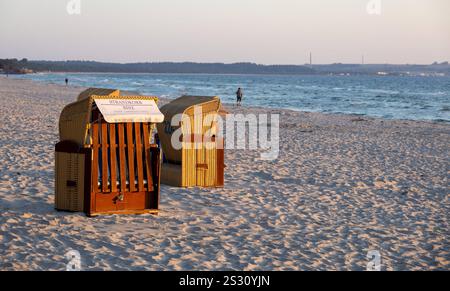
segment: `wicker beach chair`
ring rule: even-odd
[[[219,97],[191,96],[183,96],[161,107],[161,111],[165,117],[165,122],[157,125],[158,133],[165,159],[162,166],[161,179],[161,183],[172,186],[179,187],[191,187],[195,186],[206,187],[220,187],[224,185],[224,159],[223,138],[220,139],[217,124],[217,119],[222,106]],[[173,135],[177,133],[177,131],[181,131],[181,148],[175,148],[172,142]],[[172,118],[178,114],[183,114],[189,122],[182,121],[178,124],[172,126]],[[195,118],[195,110],[201,110],[201,118]],[[204,137],[210,135],[207,139]]]
[[[164,118],[156,106],[157,98],[145,96],[121,96],[118,90],[90,88],[79,95],[77,101],[66,106],[62,111],[59,122],[60,142],[55,145],[55,208],[59,210],[74,211],[83,211],[89,216],[105,214],[124,214],[157,213],[159,205],[160,171],[160,151],[157,141],[157,136],[152,135],[155,131],[155,123],[162,122]],[[117,107],[129,110],[134,110],[131,115],[116,110]]]

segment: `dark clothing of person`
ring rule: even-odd
[[[238,106],[241,102],[243,97],[243,92],[241,88],[240,87],[236,93],[237,100]]]
[[[66,85],[68,85],[68,78],[66,78],[65,81]]]
[[[242,99],[243,95],[243,93],[242,89],[239,88],[237,92],[236,91],[237,98],[238,98]]]

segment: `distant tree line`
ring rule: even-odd
[[[0,72],[11,74],[17,74],[30,72],[27,67],[28,67],[28,61],[25,57],[21,60],[15,59],[0,59]]]
[[[126,64],[114,63],[107,63],[91,61],[29,61],[26,59],[19,60],[15,59],[0,59],[0,68],[5,72],[14,73],[18,73],[22,71],[29,70],[36,72],[52,71],[53,72],[87,72],[120,73],[198,73],[221,74],[310,74],[315,71],[310,68],[305,66],[287,65],[261,65],[250,63],[236,63],[232,64],[216,63],[198,63],[190,62],[176,63],[170,62],[148,63],[130,63]]]
[[[175,63],[171,62],[133,63],[120,64],[118,63],[108,63],[89,61],[32,61],[28,63],[28,68],[37,71],[74,72],[100,72],[123,73],[198,73],[221,74],[309,74],[315,71],[305,66],[285,65],[261,65],[250,63],[236,63],[232,64],[216,63],[197,63],[191,62]]]
[[[18,73],[41,72],[51,71],[52,72],[89,72],[112,73],[195,73],[218,74],[277,74],[281,75],[286,74],[293,75],[316,74],[376,74],[383,72],[390,74],[429,73],[438,73],[450,75],[450,65],[446,62],[427,65],[403,65],[381,64],[343,64],[339,63],[326,65],[261,65],[253,63],[236,63],[230,64],[218,63],[170,62],[120,63],[110,63],[90,61],[30,61],[26,59],[0,59],[0,72],[7,73]]]

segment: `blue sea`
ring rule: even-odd
[[[338,76],[298,75],[294,76],[278,75],[220,75],[198,74],[127,74],[105,73],[37,73],[39,74],[18,75],[14,78],[29,79],[47,83],[64,84],[64,79],[68,77],[70,85],[76,85],[86,87],[114,88],[162,97],[175,98],[185,94],[194,95],[209,95],[220,96],[225,103],[235,103],[235,93],[238,87],[242,87],[244,92],[244,105],[291,109],[302,111],[333,113],[355,114],[394,119],[427,120],[446,122],[450,122],[450,77],[406,76]]]

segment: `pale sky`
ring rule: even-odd
[[[360,63],[363,53],[367,63],[412,63],[427,64],[436,61],[450,61],[450,0],[81,0],[81,14],[71,16],[65,8],[70,0],[0,0],[0,58],[19,58],[57,60],[90,60],[120,62],[173,61],[218,62],[254,62],[264,64],[303,64],[309,61],[309,51],[313,53],[313,63]],[[381,14],[369,14],[365,6],[371,1],[381,2]],[[371,6],[376,13],[377,6]]]

